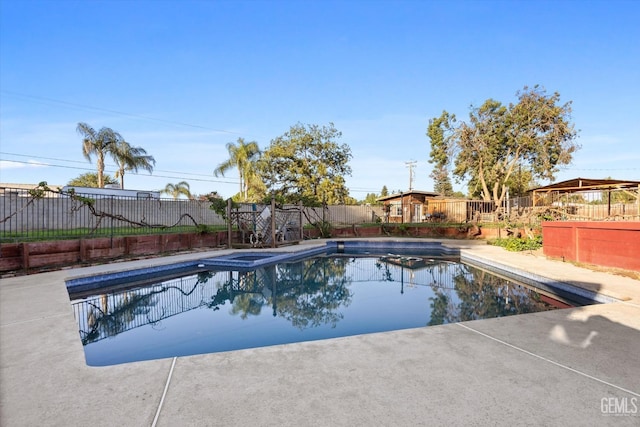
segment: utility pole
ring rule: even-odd
[[[413,169],[417,162],[415,161],[407,161],[409,162],[405,162],[405,163],[409,169],[409,191],[412,191],[412,186],[414,173]]]

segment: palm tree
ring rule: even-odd
[[[153,156],[147,155],[146,150],[141,147],[133,147],[123,139],[119,139],[109,152],[118,166],[118,170],[115,174],[115,177],[120,179],[120,185],[123,190],[124,188],[124,177],[125,171],[130,170],[137,172],[140,167],[151,174],[155,165],[155,160]]]
[[[174,199],[178,199],[181,195],[185,195],[188,199],[192,199],[192,196],[190,192],[190,186],[186,181],[182,181],[176,184],[168,183],[164,189],[160,192],[162,193],[171,195]]]
[[[82,122],[77,125],[77,132],[83,136],[83,156],[89,161],[91,161],[91,156],[96,155],[97,163],[98,188],[104,188],[104,160],[105,154],[109,153],[118,140],[123,138],[110,128],[104,127],[97,131],[87,124]]]
[[[250,201],[254,202],[259,201],[264,199],[267,193],[267,189],[262,178],[258,172],[256,164],[258,162],[251,162],[251,168],[247,172],[244,178],[245,190],[244,201]]]
[[[238,169],[240,184],[240,191],[245,201],[247,198],[248,178],[255,167],[255,161],[260,154],[260,149],[256,141],[245,142],[244,138],[238,138],[237,145],[231,142],[226,144],[229,155],[229,159],[219,165],[213,172],[216,177],[220,175],[224,176],[225,172],[234,167]]]

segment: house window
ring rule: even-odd
[[[391,202],[390,205],[390,216],[402,216],[402,205],[400,201],[396,201],[398,202]]]

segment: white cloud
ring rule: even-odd
[[[0,170],[18,169],[31,168],[37,168],[49,166],[49,165],[38,161],[30,160],[24,162],[20,162],[8,160],[0,160]]]

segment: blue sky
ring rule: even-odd
[[[346,178],[351,195],[358,199],[382,189],[407,190],[409,185],[408,161],[416,161],[413,189],[432,190],[429,141],[425,134],[428,120],[446,110],[467,121],[469,108],[492,98],[508,104],[524,86],[542,85],[549,93],[560,92],[562,102],[572,101],[572,116],[582,148],[575,155],[573,164],[557,175],[556,181],[578,177],[640,180],[640,120],[637,113],[640,88],[640,1],[454,1],[130,1],[0,0],[0,182],[64,184],[81,173],[95,171],[95,163],[83,159],[77,122],[114,128],[132,144],[145,148],[157,160],[154,173],[125,174],[125,187],[154,190],[186,179],[196,195],[216,191],[228,198],[239,190],[236,170],[216,179],[211,172],[229,156],[224,145],[240,137],[258,142],[262,149],[296,123],[324,125],[333,122],[352,151],[352,176]],[[107,173],[114,174],[113,161],[107,161]]]

